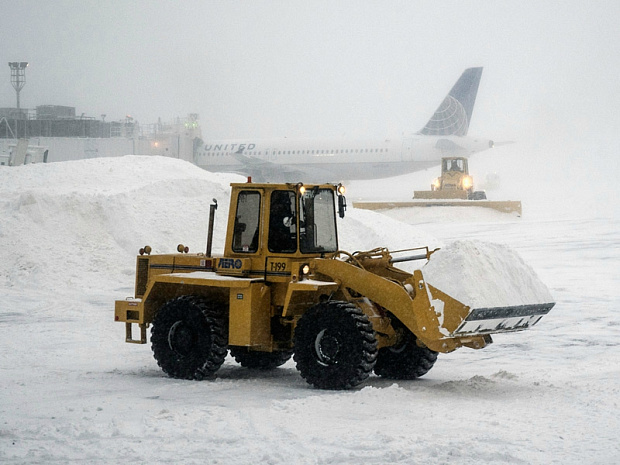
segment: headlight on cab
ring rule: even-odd
[[[462,185],[465,190],[470,189],[473,185],[473,179],[469,176],[464,176],[462,180]]]

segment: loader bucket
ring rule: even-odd
[[[522,330],[527,329],[535,324],[554,307],[554,303],[545,303],[543,304],[534,304],[503,307],[483,308],[472,309],[466,318],[452,334],[454,337],[478,335],[490,334]]]
[[[419,308],[431,308],[431,312],[418,311],[418,319],[423,327],[421,339],[428,338],[424,343],[435,351],[449,351],[462,345],[480,348],[490,341],[489,335],[528,329],[535,324],[556,305],[549,291],[536,274],[515,252],[503,245],[473,241],[458,241],[435,252],[421,271],[414,271],[414,279],[420,289],[427,288],[427,294],[421,293],[416,298]]]

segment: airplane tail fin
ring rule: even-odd
[[[464,136],[467,134],[480,81],[483,68],[480,67],[466,69],[444,100],[437,109],[431,118],[420,132],[420,134],[429,135],[449,135]]]

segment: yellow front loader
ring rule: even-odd
[[[224,254],[220,257],[211,257],[213,216],[217,205],[212,205],[206,252],[190,254],[185,246],[179,245],[175,254],[154,255],[146,245],[137,258],[135,293],[134,297],[116,301],[115,320],[126,324],[126,343],[146,343],[148,326],[154,356],[163,371],[174,378],[201,379],[214,376],[229,352],[244,368],[271,369],[283,364],[293,356],[301,376],[317,388],[344,389],[358,385],[372,373],[391,379],[414,379],[427,373],[435,362],[439,352],[447,353],[463,346],[478,349],[491,343],[491,334],[526,329],[535,323],[555,305],[548,294],[533,295],[530,302],[503,303],[492,307],[478,308],[470,302],[459,301],[426,281],[422,271],[407,272],[396,267],[396,263],[419,260],[423,263],[433,260],[434,252],[425,247],[391,252],[384,248],[350,254],[339,250],[336,216],[343,217],[346,207],[342,186],[326,185],[233,183]],[[493,273],[479,279],[494,279]]]

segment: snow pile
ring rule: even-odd
[[[337,223],[340,249],[351,252],[361,250],[369,250],[379,247],[388,247],[391,251],[426,246],[433,248],[441,246],[442,242],[418,225],[409,225],[378,212],[351,208],[347,212],[345,218]],[[403,268],[407,268],[407,264],[398,264]]]
[[[434,253],[429,261],[422,269],[426,281],[438,289],[472,308],[484,308],[546,303],[554,302],[551,294],[532,268],[524,262],[518,254],[507,246],[488,242],[460,240],[454,242]]]
[[[163,157],[128,156],[120,158],[106,158],[14,167],[0,170],[0,282],[8,287],[29,286],[61,291],[71,285],[88,284],[93,278],[102,286],[102,280],[111,279],[115,288],[124,280],[131,284],[135,257],[140,247],[150,244],[155,252],[171,252],[180,241],[189,244],[193,251],[205,247],[209,205],[215,196],[225,205],[218,211],[225,214],[228,206],[229,182],[241,180],[233,175],[224,176],[207,173],[190,163]],[[221,221],[216,232],[217,244],[223,243],[225,221]]]
[[[51,289],[61,293],[71,287],[90,286],[93,280],[103,289],[130,288],[133,284],[136,254],[141,247],[149,244],[155,253],[175,253],[177,244],[182,243],[193,252],[205,251],[209,209],[213,198],[218,199],[212,253],[222,255],[226,232],[231,182],[245,182],[245,178],[232,174],[216,174],[205,171],[188,162],[165,157],[141,156],[117,157],[0,168],[0,284],[9,288]],[[350,209],[344,220],[338,222],[341,249],[353,251],[384,247],[399,248],[427,245],[438,246],[438,242],[415,226],[406,225],[378,213]]]

